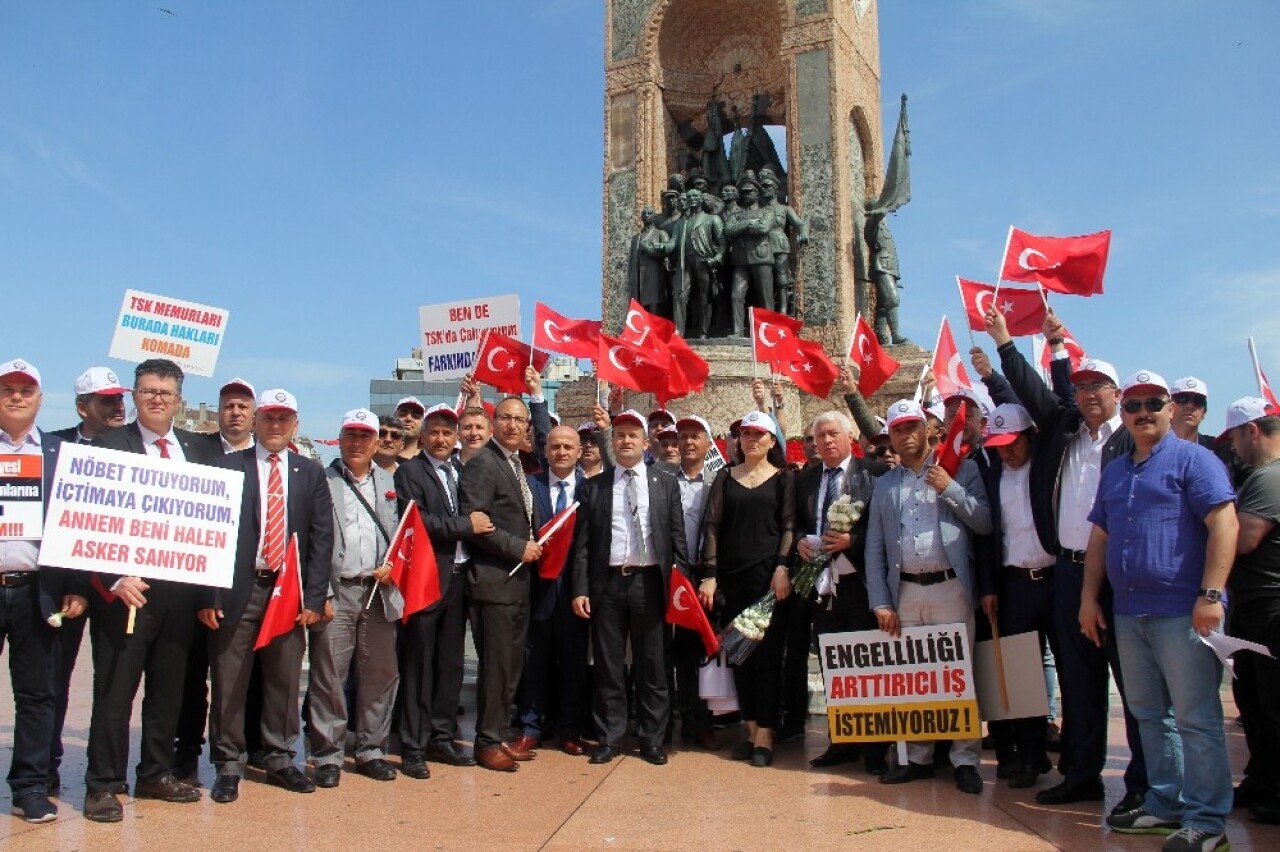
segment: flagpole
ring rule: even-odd
[[[758,378],[758,365],[756,335],[754,313],[754,306],[748,307],[749,317],[749,332],[751,336],[751,344],[753,367],[753,380]]]
[[[849,342],[845,350],[845,354],[844,359],[847,367],[853,357],[854,346],[857,339],[859,324],[864,321],[862,315],[856,313],[855,321]],[[861,363],[859,367],[861,370]]]
[[[1263,378],[1263,376],[1253,337],[1249,335],[1248,340],[1248,347],[1252,361],[1255,373],[1255,378],[1259,387],[1259,392],[1265,399],[1266,393],[1265,394],[1266,387]]]
[[[968,316],[968,306],[964,299],[963,287],[962,287],[960,278],[957,274],[955,277],[959,294],[961,295],[962,305],[965,311],[966,320]],[[973,330],[970,324],[966,321],[966,326],[968,331],[971,347],[976,347],[976,343],[973,334]],[[992,304],[994,310],[994,294]]]
[[[411,502],[407,506],[388,545],[389,548],[397,541],[407,521],[410,511],[417,511],[417,504]],[[367,611],[371,605],[374,596],[372,592],[364,608]],[[390,551],[388,551],[388,561],[391,556]],[[381,585],[379,580],[375,585]]]
[[[559,519],[554,522],[552,527],[538,539],[536,543],[540,546],[544,545],[563,525],[576,511],[579,505],[579,501],[575,501],[561,513]],[[514,575],[525,563],[522,561],[515,566],[509,573],[509,577]]]
[[[994,285],[995,291],[993,297],[998,296],[1003,269],[1005,260],[1008,254],[1009,248],[1011,244],[1014,226],[1010,225],[1004,250],[1002,254],[1000,263],[998,267]]]

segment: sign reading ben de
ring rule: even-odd
[[[878,630],[820,635],[820,646],[831,742],[910,741],[979,738],[980,722],[965,624],[953,624],[903,628],[898,638]]]
[[[125,295],[109,353],[110,357],[138,363],[153,358],[166,358],[178,364],[185,373],[208,377],[213,377],[229,314],[226,310],[128,289]]]
[[[232,584],[244,473],[72,443],[64,443],[59,452],[38,563],[73,569],[229,588]]]
[[[420,307],[420,322],[424,371],[424,378],[428,380],[444,380],[460,378],[470,372],[481,340],[486,332],[495,332],[516,339],[520,338],[520,308],[518,294],[488,297]]]

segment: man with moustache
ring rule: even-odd
[[[457,743],[457,714],[464,673],[466,602],[464,598],[465,575],[470,564],[470,542],[475,535],[489,533],[495,528],[483,511],[460,514],[459,472],[451,456],[457,440],[457,415],[445,404],[433,406],[424,419],[420,455],[403,463],[395,474],[395,486],[401,514],[411,507],[417,507],[432,545],[439,570],[441,601],[410,616],[402,630],[399,738],[401,743],[401,770],[410,778],[425,780],[431,776],[425,760],[429,759],[455,766],[475,766],[475,757]]]
[[[495,528],[474,538],[467,580],[470,622],[479,660],[475,757],[480,766],[496,771],[516,771],[519,762],[533,759],[535,753],[511,747],[510,710],[520,678],[529,617],[530,574],[542,551],[534,536],[541,522],[518,455],[530,421],[528,408],[520,398],[504,398],[495,408],[494,436],[463,468],[460,490],[461,515],[486,512]]]
[[[241,378],[234,378],[220,388],[218,416],[219,431],[211,436],[218,446],[219,453],[226,454],[246,449],[253,446],[254,438],[253,432],[256,391],[251,383]]]
[[[1232,807],[1232,776],[1228,759],[1220,697],[1222,664],[1200,637],[1221,629],[1225,614],[1224,591],[1237,546],[1238,528],[1233,492],[1224,467],[1204,446],[1176,438],[1171,429],[1172,413],[1167,382],[1153,371],[1140,370],[1124,380],[1121,406],[1124,423],[1134,442],[1133,450],[1103,470],[1094,506],[1079,616],[1080,630],[1099,647],[1104,629],[1115,633],[1131,711],[1139,721],[1150,788],[1140,806],[1108,817],[1107,826],[1119,833],[1170,834],[1162,848],[1168,852],[1226,849],[1225,820]],[[1110,577],[1114,595],[1113,615],[1105,617],[1098,602],[1104,574]]]
[[[404,446],[398,455],[402,461],[416,456],[419,452],[419,438],[423,423],[426,408],[416,397],[411,396],[400,399],[394,411],[394,416],[400,421],[404,437]]]
[[[378,439],[373,461],[378,467],[387,473],[394,476],[399,464],[399,455],[404,446],[404,434],[400,421],[395,418],[385,415],[379,418]]]
[[[173,772],[175,736],[182,702],[185,672],[194,629],[197,602],[202,589],[191,584],[129,576],[94,574],[90,580],[95,593],[90,596],[92,650],[94,665],[94,698],[89,734],[84,817],[99,822],[119,822],[124,816],[117,794],[126,790],[130,719],[136,692],[145,673],[146,683],[142,717],[142,744],[134,797],[193,803],[201,798],[199,789],[178,779]],[[197,464],[217,464],[218,456],[209,442],[196,434],[174,428],[172,422],[181,402],[183,372],[173,361],[152,358],[137,365],[132,395],[136,421],[108,430],[95,439],[95,446]],[[137,609],[133,633],[126,631],[131,606]]]

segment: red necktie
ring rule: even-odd
[[[273,453],[269,455],[270,469],[267,494],[267,522],[264,549],[264,558],[267,569],[278,570],[283,563],[285,552],[285,523],[284,490],[279,466],[280,460],[278,454]]]
[[[160,457],[164,459],[169,459],[171,457],[167,449],[169,442],[166,438],[158,438],[154,443],[157,448],[159,449]]]

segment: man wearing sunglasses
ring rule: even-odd
[[[383,415],[379,420],[377,443],[373,458],[375,465],[393,476],[399,465],[399,455],[404,446],[405,435],[399,420],[393,417]]]
[[[1150,789],[1139,806],[1107,818],[1107,826],[1120,833],[1168,834],[1163,850],[1210,850],[1228,848],[1223,825],[1232,805],[1232,777],[1227,755],[1220,690],[1223,665],[1200,638],[1221,629],[1224,616],[1224,591],[1235,554],[1239,530],[1233,492],[1225,469],[1209,450],[1172,434],[1173,412],[1165,379],[1144,369],[1124,380],[1121,409],[1125,427],[1133,438],[1134,448],[1102,472],[1091,523],[1079,617],[1080,632],[1099,646],[1107,629],[1115,635],[1131,711],[1139,721]],[[1098,602],[1104,575],[1109,577],[1114,594],[1113,615],[1104,615]]]

